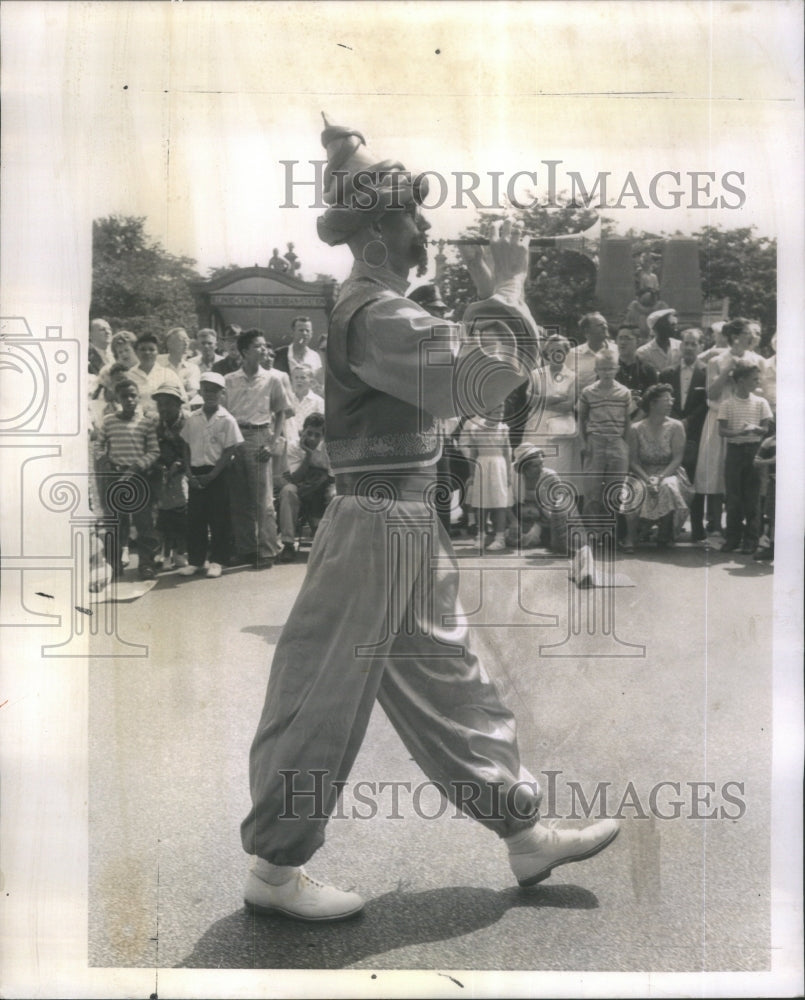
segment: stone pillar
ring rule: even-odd
[[[662,299],[677,311],[680,329],[688,326],[699,326],[702,320],[703,302],[699,261],[699,246],[697,241],[686,237],[674,237],[664,243],[664,251],[660,294]]]
[[[618,237],[602,239],[601,245],[595,292],[596,306],[606,318],[612,330],[623,320],[627,307],[635,299],[635,281],[631,239]]]

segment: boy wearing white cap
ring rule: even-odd
[[[229,504],[229,470],[234,453],[243,442],[243,436],[234,417],[219,403],[225,389],[224,376],[210,370],[201,375],[200,390],[204,402],[202,409],[188,416],[181,431],[185,446],[185,461],[189,469],[188,528],[188,565],[178,571],[181,575],[192,576],[204,565],[207,555],[209,531],[209,564],[206,575],[212,579],[221,576],[223,565],[229,560],[231,545]]]

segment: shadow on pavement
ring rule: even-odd
[[[300,969],[344,968],[370,957],[411,945],[455,938],[493,926],[512,908],[532,908],[597,909],[598,898],[586,889],[571,884],[523,890],[513,887],[498,891],[485,888],[451,887],[412,893],[396,890],[368,902],[362,914],[351,920],[329,924],[312,925],[285,918],[255,915],[244,908],[214,923],[199,940],[190,954],[176,968],[255,968]],[[447,955],[444,964],[451,965]]]
[[[276,645],[277,642],[283,629],[282,625],[273,626],[269,625],[264,626],[257,625],[253,626],[248,626],[241,629],[241,633],[257,635],[262,638],[270,645]]]

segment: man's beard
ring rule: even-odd
[[[412,245],[412,264],[416,266],[416,276],[421,277],[427,273],[429,263],[427,243],[423,241]]]

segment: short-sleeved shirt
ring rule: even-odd
[[[191,463],[192,467],[215,465],[223,453],[228,448],[242,443],[244,439],[236,421],[230,412],[220,405],[217,410],[209,419],[202,409],[187,417],[180,434],[190,447]]]
[[[289,444],[298,442],[306,418],[313,413],[318,413],[324,415],[324,398],[309,390],[306,395],[300,400],[294,396],[295,412],[292,418],[286,419],[284,427],[284,433]]]
[[[269,431],[273,432],[276,416],[285,412],[288,401],[278,372],[261,368],[253,375],[247,375],[242,368],[225,376],[227,410],[235,419],[237,423],[260,427],[266,426]]]
[[[180,361],[178,365],[172,365],[169,354],[157,355],[157,363],[174,372],[180,379],[188,398],[192,397],[199,391],[201,371],[196,363],[187,359]]]
[[[626,426],[626,420],[631,408],[632,400],[631,392],[625,387],[616,382],[607,390],[601,389],[600,380],[582,390],[581,399],[590,407],[585,431],[589,436],[608,438],[623,437]]]
[[[292,345],[288,345],[287,358],[289,370],[289,375],[292,376],[295,369],[302,366],[308,366],[311,370],[314,378],[319,382],[319,373],[322,366],[321,358],[316,351],[306,346],[301,360],[297,358]]]
[[[105,454],[114,465],[120,468],[134,467],[142,471],[149,469],[159,456],[159,448],[156,431],[156,419],[138,408],[131,420],[124,420],[117,412],[106,414],[98,435],[98,454]]]
[[[764,397],[751,393],[746,400],[734,395],[722,401],[718,410],[718,421],[727,420],[727,429],[732,431],[739,430],[745,423],[759,425],[764,420],[772,420],[771,408]],[[726,439],[728,444],[759,443],[763,438],[763,432],[751,432]]]
[[[139,364],[128,370],[127,376],[137,384],[140,391],[140,403],[145,413],[156,414],[157,408],[152,396],[162,385],[170,385],[180,390],[183,402],[187,402],[187,395],[185,391],[184,384],[174,370],[156,362],[150,372],[146,373]]]
[[[657,344],[656,337],[639,347],[636,352],[636,357],[652,366],[658,371],[674,366],[681,360],[681,341],[674,338],[669,338],[669,345],[667,353]]]

